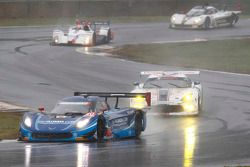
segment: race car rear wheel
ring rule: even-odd
[[[230,18],[230,26],[232,26],[236,23],[238,22],[238,16],[237,15],[233,13]]]
[[[97,138],[98,142],[102,142],[104,137],[105,131],[105,119],[103,115],[101,115],[98,117],[97,124]]]
[[[143,124],[142,119],[142,115],[140,111],[137,111],[135,114],[135,137],[138,138],[139,138],[142,130]]]
[[[209,29],[211,22],[210,18],[208,16],[205,20],[204,25],[203,23],[203,27],[205,30]]]
[[[108,33],[106,38],[106,42],[108,43],[112,40],[112,36],[111,31],[109,28]]]

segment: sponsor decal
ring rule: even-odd
[[[57,120],[49,120],[45,121],[40,121],[37,123],[42,124],[72,124],[76,121],[71,121]]]
[[[91,116],[92,117],[96,115],[96,112],[90,112],[85,115],[87,116]]]

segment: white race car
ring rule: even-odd
[[[197,6],[193,8],[187,13],[185,14],[173,14],[170,20],[170,28],[181,28],[202,29],[206,29],[219,27],[226,26],[232,26],[238,22],[239,18],[239,14],[241,14],[241,11],[237,11],[217,10],[215,7],[211,6]]]
[[[70,27],[67,34],[66,34],[61,30],[57,29],[53,31],[52,44],[53,45],[68,44],[75,45],[94,46],[96,45],[97,39],[103,43],[109,43],[113,38],[113,34],[110,27],[110,23],[108,21],[106,22],[92,22],[94,23],[87,22],[83,22],[77,21],[75,26]],[[99,26],[98,28],[96,27]]]
[[[201,73],[198,71],[142,71],[141,74],[141,79],[144,75],[144,81],[140,82],[134,82],[135,88],[132,92],[135,93],[140,93],[151,92],[151,106],[164,106],[166,112],[170,115],[198,115],[202,108],[202,86],[200,82],[194,82],[186,75],[199,74]],[[130,103],[131,106],[138,105],[138,102],[131,100]],[[144,104],[142,106],[146,105],[145,101]]]

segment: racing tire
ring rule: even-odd
[[[21,131],[19,130],[17,141],[23,141]]]
[[[105,131],[105,119],[103,115],[101,115],[98,117],[97,124],[97,138],[98,142],[102,142],[104,137]]]
[[[140,111],[137,111],[135,114],[135,137],[138,138],[140,137],[143,126],[142,113],[141,115]]]
[[[237,14],[235,18],[234,24],[238,23],[239,19],[239,16]]]
[[[203,92],[200,97],[198,99],[198,114],[196,115],[199,115],[203,110]]]
[[[50,42],[49,45],[52,46],[56,46],[56,43],[54,42]]]
[[[239,18],[238,17],[237,15],[233,13],[230,18],[230,21],[229,22],[231,27],[235,26],[233,25],[237,23]]]
[[[198,103],[198,112],[199,114],[202,110],[202,102],[200,97],[199,96]]]
[[[94,33],[92,37],[92,41],[91,46],[95,46],[96,44],[96,33]]]
[[[206,31],[207,30],[210,28],[211,21],[209,17],[208,16],[205,20],[204,25],[203,23],[203,27]]]
[[[109,28],[108,33],[106,39],[106,43],[108,43],[112,40],[112,36],[111,31]]]

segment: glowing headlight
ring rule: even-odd
[[[195,106],[192,104],[184,104],[183,107],[184,111],[186,111],[191,112],[195,110]]]
[[[201,22],[201,18],[196,18],[194,21],[195,24],[199,24]]]
[[[173,16],[171,19],[171,21],[173,24],[176,20],[177,19]]]
[[[54,40],[55,43],[58,43],[59,42],[58,37],[55,37]]]
[[[27,127],[31,127],[32,123],[32,122],[31,118],[27,117],[24,119],[24,123]]]
[[[91,38],[87,37],[84,42],[85,42],[85,46],[86,45],[90,44],[90,39]]]
[[[145,108],[147,106],[144,98],[140,96],[136,96],[138,97],[131,99],[130,107],[134,108],[139,109]]]
[[[184,103],[185,102],[189,102],[193,100],[193,95],[191,94],[186,94],[183,98]]]
[[[77,122],[76,126],[79,130],[80,129],[87,125],[89,121],[89,119],[83,119],[85,120],[81,120]]]

